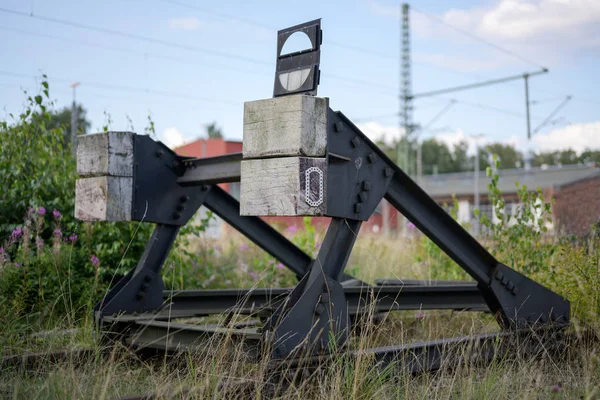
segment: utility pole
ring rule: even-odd
[[[412,136],[412,91],[411,68],[409,5],[406,2],[401,5],[401,23],[400,27],[401,51],[400,76],[400,111],[399,128],[403,128],[404,132],[405,144],[402,150],[401,141],[398,142],[397,149],[397,164],[402,166],[402,168],[409,176],[412,168],[409,161],[410,153],[410,144]],[[402,218],[403,231],[406,236],[408,226],[406,218]]]
[[[413,112],[412,99],[412,86],[411,65],[410,42],[410,32],[409,9],[409,5],[405,2],[401,7],[402,14],[401,25],[401,97],[402,101],[401,104],[402,126],[404,129],[406,144],[404,150],[403,170],[409,175],[412,169],[409,161],[410,155],[410,141],[412,138],[412,116]]]
[[[480,168],[479,145],[479,139],[483,137],[483,134],[479,134],[475,135],[471,135],[475,142],[475,148],[474,183],[474,209],[480,209],[480,203],[479,182]],[[473,226],[474,236],[478,236],[480,233],[480,225],[479,218],[475,218]]]
[[[78,113],[76,102],[76,89],[80,84],[78,81],[73,83],[68,86],[73,89],[72,115],[71,118],[71,137],[72,151],[74,156],[76,156],[77,148]]]

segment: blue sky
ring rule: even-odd
[[[93,131],[101,128],[110,114],[111,129],[143,131],[150,113],[160,139],[171,145],[203,135],[205,124],[216,121],[228,139],[242,138],[243,102],[271,97],[275,60],[276,30],[321,17],[324,34],[319,95],[329,97],[331,106],[356,120],[370,137],[399,135],[398,122],[399,52],[399,2],[385,0],[284,2],[280,1],[108,0],[101,2],[22,0],[4,0],[0,2],[0,34],[3,38],[0,62],[0,100],[4,113],[19,112],[24,99],[22,90],[35,91],[42,71],[49,76],[52,96],[58,107],[71,104],[72,94],[69,83],[80,82],[76,98],[87,108]],[[533,129],[569,94],[574,98],[556,115],[556,123],[541,129],[532,142],[536,149],[600,147],[600,85],[597,72],[600,59],[600,2],[592,0],[493,0],[485,1],[417,1],[411,2],[413,89],[416,93],[537,70],[544,65],[550,73],[529,79]],[[523,80],[415,101],[415,123],[426,124],[454,98],[457,102],[423,134],[453,143],[474,134],[485,133],[485,140],[525,145],[526,129]],[[462,33],[454,27],[516,54],[510,55]],[[123,32],[130,36],[110,34],[105,30]],[[74,24],[89,26],[95,30],[77,28]],[[130,35],[153,39],[139,41]]]

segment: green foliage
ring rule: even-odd
[[[215,122],[208,124],[206,127],[206,131],[209,138],[222,138],[223,136],[221,129],[214,123]]]
[[[61,109],[50,113],[50,118],[47,124],[47,128],[54,128],[58,129],[62,132],[64,144],[66,148],[70,145],[71,137],[72,107],[64,107]],[[80,104],[76,104],[77,112],[77,134],[80,135],[88,133],[91,126],[90,121],[86,118],[87,110]]]
[[[47,78],[43,76],[40,94],[33,96],[27,95],[23,110],[18,116],[9,115],[10,120],[0,122],[0,232],[1,265],[0,270],[0,305],[12,304],[12,309],[22,312],[42,312],[50,307],[56,309],[58,300],[65,294],[65,283],[69,285],[70,311],[80,309],[80,298],[90,302],[99,299],[99,293],[92,293],[85,288],[105,288],[134,266],[140,257],[152,227],[146,224],[128,223],[110,223],[84,224],[74,219],[76,164],[70,146],[64,139],[65,127],[52,111]],[[92,257],[100,261],[91,270],[90,261]],[[108,115],[106,130],[111,122]]]
[[[425,265],[430,274],[426,279],[439,280],[470,280],[469,275],[432,241],[427,236],[423,235],[420,238],[420,245],[415,254],[416,261]],[[453,219],[457,220],[458,203],[456,198],[453,198],[453,204],[447,207],[448,211]],[[411,224],[408,226],[414,228]]]
[[[547,236],[548,226],[553,223],[552,214],[552,200],[546,201],[539,187],[534,191],[528,191],[527,186],[516,183],[519,203],[516,213],[509,213],[498,185],[499,175],[489,166],[486,171],[491,180],[488,186],[488,199],[493,211],[495,218],[491,218],[486,214],[480,214],[478,210],[475,215],[480,217],[480,222],[487,232],[493,253],[506,264],[530,276],[541,270],[546,271],[556,250],[556,243]],[[499,167],[499,161],[494,157],[495,166]]]
[[[0,243],[3,243],[22,220],[30,207],[36,208],[43,206],[50,210],[55,209],[65,210],[74,208],[74,182],[76,177],[75,162],[69,147],[65,146],[62,127],[52,126],[52,115],[48,110],[52,104],[49,100],[49,88],[44,76],[41,94],[32,97],[28,95],[23,111],[17,117],[10,113],[11,123],[4,121],[0,122],[0,186],[2,190],[0,197]],[[65,221],[69,229],[75,229],[72,220]]]

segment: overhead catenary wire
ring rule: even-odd
[[[226,104],[226,105],[239,106],[241,102],[235,102],[218,98],[193,96],[187,94],[174,92],[128,86],[115,85],[83,80],[80,82],[86,86],[104,89],[155,95],[166,97],[175,97],[190,100],[206,102]],[[40,78],[39,77],[32,75],[8,71],[0,71],[0,75],[32,79]],[[48,76],[48,79],[71,84],[72,80],[53,76]]]
[[[411,6],[412,10],[424,16],[448,27],[474,40],[478,41],[491,47],[498,51],[510,56],[523,62],[542,69],[547,69],[546,67],[537,62],[531,60],[520,55],[513,51],[500,46],[481,37],[472,33],[455,26],[445,21],[441,18],[423,11],[415,8]]]
[[[174,42],[170,42],[120,31],[91,26],[71,21],[61,20],[54,18],[38,16],[12,10],[8,10],[0,7],[0,12],[7,12],[26,17],[30,17],[83,29],[95,31],[105,34],[115,35],[148,42],[195,52],[204,53],[241,60],[241,61],[252,62],[259,65],[271,66],[271,63],[253,59],[246,57],[240,57],[229,53],[219,52],[191,46],[183,45]],[[346,77],[328,73],[323,73],[323,76],[368,88],[375,87],[384,90],[390,90],[386,94],[392,96],[397,96],[388,86],[375,83]],[[174,57],[170,57],[158,55],[146,52],[134,51],[130,51],[140,54],[156,58],[169,59],[175,59]],[[87,44],[84,42],[77,42],[80,44],[95,47],[101,47],[112,50],[123,51],[125,50],[109,46]],[[27,33],[39,36],[46,36],[57,40],[66,41],[72,41],[74,40],[54,36],[37,33]],[[238,71],[242,70],[226,66],[220,66],[218,67]],[[2,28],[2,29],[18,31],[12,28]],[[264,75],[271,74],[265,70]]]

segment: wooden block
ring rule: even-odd
[[[244,103],[243,150],[243,158],[260,158],[276,156],[295,156],[324,157],[327,143],[327,123],[328,99],[302,95],[293,95]]]
[[[76,182],[76,191],[75,218],[84,221],[131,221],[132,193],[133,177],[122,177],[102,176],[78,179]]]
[[[327,196],[327,166],[325,158],[290,157],[278,158],[247,160],[242,160],[241,166],[240,215],[259,216],[314,216],[326,214]]]
[[[82,177],[111,175],[109,176],[120,176],[129,177],[133,176],[133,139],[134,133],[130,132],[103,132],[94,134],[82,135],[78,137],[77,158],[77,168],[78,174]]]

